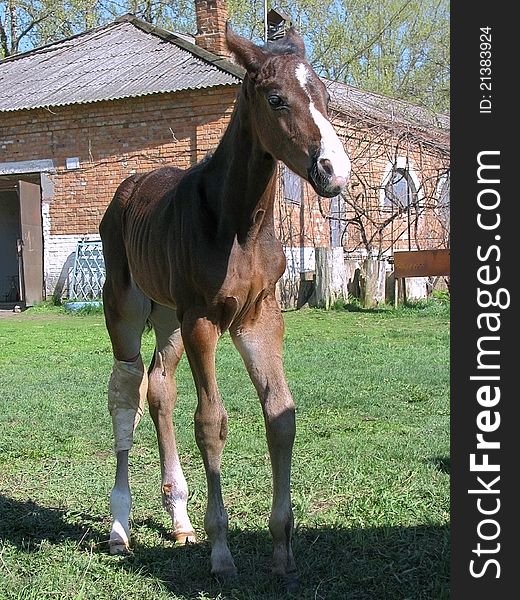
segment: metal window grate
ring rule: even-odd
[[[100,239],[81,239],[77,245],[76,252],[72,274],[69,295],[69,299],[80,300],[93,300],[101,298],[102,294],[102,289],[105,278],[105,268],[102,250],[102,243]]]

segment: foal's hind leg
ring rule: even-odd
[[[195,431],[196,441],[203,459],[206,475],[208,496],[204,524],[211,546],[211,572],[220,582],[236,577],[236,568],[227,543],[228,517],[223,503],[220,477],[221,458],[227,435],[227,413],[223,405],[217,385],[215,367],[215,350],[219,335],[217,328],[203,313],[194,309],[185,313],[182,323],[182,335],[197,390],[198,402],[195,414]]]
[[[133,442],[133,433],[142,415],[147,387],[147,374],[140,354],[141,338],[150,309],[151,303],[132,282],[126,288],[113,284],[108,278],[103,293],[105,318],[113,349],[114,362],[108,388],[108,406],[112,419],[114,438],[114,446],[117,462],[115,483],[110,498],[112,525],[109,544],[111,554],[128,552],[129,547],[129,518],[132,504],[128,476],[128,455]]]
[[[162,495],[163,505],[172,518],[172,533],[177,541],[183,543],[196,542],[195,534],[187,513],[188,487],[180,463],[177,451],[172,415],[176,401],[176,387],[174,374],[183,352],[183,344],[178,320],[174,311],[154,304],[150,318],[156,334],[156,347],[148,375],[148,400],[150,413],[156,429],[160,456],[162,483]]]
[[[257,308],[256,314],[247,318],[238,326],[231,329],[232,338],[244,361],[262,404],[273,477],[273,496],[269,527],[273,541],[273,573],[282,576],[289,590],[297,589],[298,579],[291,544],[293,525],[290,485],[292,451],[295,434],[295,406],[285,378],[282,359],[282,343],[284,326],[279,307],[274,297],[268,296]]]

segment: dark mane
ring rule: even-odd
[[[290,28],[285,36],[273,41],[268,41],[264,44],[263,49],[266,52],[272,55],[293,54],[300,56],[301,58],[305,58],[305,50],[301,41],[301,39],[293,28]]]

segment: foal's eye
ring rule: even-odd
[[[286,105],[282,97],[273,94],[268,97],[268,101],[271,107],[274,109],[280,108],[286,106]]]

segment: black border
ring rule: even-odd
[[[520,450],[515,441],[520,441],[519,394],[515,386],[515,366],[520,375],[520,365],[516,366],[520,352],[516,344],[520,327],[515,311],[517,303],[513,287],[513,275],[520,270],[515,241],[520,240],[518,211],[519,193],[512,190],[513,175],[520,172],[520,163],[515,170],[518,103],[514,107],[516,80],[520,71],[517,61],[520,32],[511,5],[504,2],[459,1],[451,3],[451,163],[451,295],[452,303],[451,326],[451,541],[451,598],[455,600],[506,599],[518,597],[516,582],[518,575],[516,539],[519,529],[520,490],[514,490],[519,472]],[[475,487],[476,474],[469,471],[469,455],[475,451],[477,427],[476,418],[480,408],[476,400],[477,383],[469,379],[476,374],[477,339],[484,334],[477,327],[477,314],[486,311],[477,305],[477,270],[482,264],[477,257],[477,246],[487,247],[494,242],[500,245],[500,261],[491,263],[500,267],[501,277],[498,286],[510,290],[511,302],[509,308],[500,311],[500,373],[501,401],[497,408],[500,412],[501,424],[496,436],[501,442],[501,449],[492,455],[500,463],[500,510],[495,517],[500,524],[500,552],[488,556],[499,560],[501,577],[495,578],[497,570],[490,566],[481,578],[474,578],[469,572],[469,561],[477,556],[471,553],[478,541],[477,526],[482,517],[476,507],[476,496],[467,493]],[[500,192],[500,228],[492,232],[484,231],[477,226],[477,196],[482,187],[477,182],[477,156],[480,151],[500,150],[500,184],[494,187]],[[480,114],[478,105],[486,91],[480,88],[480,27],[490,27],[492,34],[492,114]],[[500,235],[499,243],[494,239],[496,234]]]

